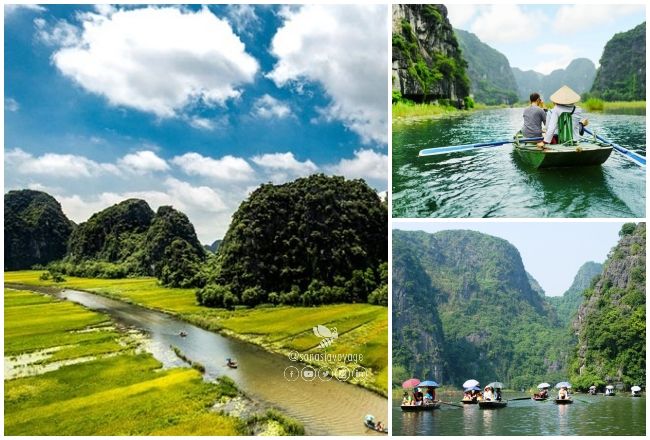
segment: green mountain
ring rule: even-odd
[[[646,23],[644,22],[630,31],[615,34],[607,43],[600,60],[600,64],[591,91],[593,95],[609,101],[623,100],[621,101],[645,100],[646,90]]]
[[[466,72],[467,64],[463,58],[457,40],[447,16],[447,8],[440,4],[397,4],[392,6],[393,10],[392,21],[392,69],[393,93],[416,102],[427,102],[439,100],[447,100],[460,107],[465,97],[469,95],[469,79]]]
[[[596,68],[591,60],[584,58],[574,59],[565,69],[557,69],[547,75],[542,74],[531,70],[523,71],[515,67],[512,68],[512,72],[515,78],[517,84],[519,101],[528,101],[530,93],[535,92],[540,93],[545,101],[550,101],[550,96],[563,85],[567,85],[580,94],[587,92],[591,89],[596,73]]]
[[[70,236],[67,254],[62,262],[51,264],[53,269],[69,275],[92,277],[119,278],[130,276],[156,276],[165,286],[186,287],[203,284],[199,273],[206,254],[196,236],[193,226],[185,215],[168,206],[161,206],[155,214],[144,200],[128,199],[92,215],[89,220],[79,225]]]
[[[217,278],[197,296],[202,304],[219,306],[225,296],[229,305],[233,302],[253,305],[264,302],[307,305],[337,302],[366,302],[375,289],[384,285],[384,290],[371,297],[381,303],[387,295],[385,280],[387,253],[387,208],[378,195],[363,180],[347,180],[342,177],[330,177],[322,175],[314,175],[281,185],[265,184],[254,191],[235,213],[217,255],[220,267]]]
[[[570,364],[571,380],[575,387],[585,389],[594,384],[601,385],[610,382],[621,382],[628,386],[645,384],[646,376],[646,223],[635,224],[629,223],[622,227],[618,244],[613,248],[604,264],[602,273],[593,286],[584,292],[584,300],[579,309],[573,325],[578,338],[578,343]]]
[[[393,230],[393,261],[417,262],[419,267],[393,272],[393,284],[399,286],[411,286],[401,295],[412,296],[409,301],[394,297],[393,308],[394,355],[397,362],[396,366],[407,375],[430,369],[437,364],[442,371],[435,380],[459,386],[467,378],[475,378],[482,382],[498,379],[513,388],[528,387],[542,380],[551,381],[561,379],[570,345],[570,334],[558,322],[554,311],[531,285],[517,249],[505,240],[472,231],[444,231],[434,234]],[[423,353],[417,343],[420,328],[435,341],[444,341],[436,357]],[[421,313],[408,304],[416,304],[423,308]],[[438,318],[442,325],[442,334],[438,329]]]
[[[583,292],[590,287],[593,279],[602,273],[602,264],[593,262],[587,262],[581,266],[573,280],[572,284],[566,292],[561,296],[546,298],[556,309],[559,320],[566,326],[571,323],[579,307],[583,300]]]
[[[216,253],[218,250],[222,241],[223,240],[217,239],[212,244],[203,246],[205,250],[210,252],[212,253]]]
[[[508,60],[506,56],[481,41],[475,34],[459,29],[454,29],[464,57],[468,65],[468,73],[470,80],[470,91],[475,101],[490,105],[501,104],[513,104],[518,101],[517,84]]]
[[[539,283],[531,274],[527,272],[527,277],[530,285],[532,289],[536,292],[543,298],[545,298],[545,293],[542,287]]]
[[[4,232],[5,270],[29,269],[34,265],[44,265],[61,258],[65,255],[68,239],[75,225],[64,214],[59,203],[52,197],[44,192],[29,190],[9,191],[4,197]]]

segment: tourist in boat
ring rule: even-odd
[[[547,129],[543,141],[538,142],[537,147],[543,148],[545,144],[554,144],[567,141],[567,136],[574,140],[578,140],[580,136],[584,133],[584,128],[589,123],[588,119],[582,117],[582,110],[574,104],[580,102],[580,95],[565,85],[556,91],[550,98],[555,106],[547,117],[546,125]],[[565,122],[562,121],[570,121],[572,126],[572,131],[562,129]],[[568,113],[570,117],[562,117],[563,113]]]
[[[542,137],[542,126],[546,124],[547,110],[543,108],[543,102],[539,93],[535,92],[530,94],[530,105],[523,111],[523,118],[524,122],[521,131],[524,137],[529,138]]]
[[[424,397],[423,393],[418,389],[420,388],[416,388],[414,393],[415,405],[419,406],[423,404]]]
[[[435,389],[434,387],[431,387],[427,388],[427,393],[431,396],[431,400],[434,401],[436,400],[436,394]]]
[[[568,399],[568,389],[565,387],[561,387],[558,393],[558,399],[563,399],[561,400]]]
[[[497,401],[501,401],[502,399],[501,390],[500,388],[496,388],[495,393],[495,400]]]
[[[403,396],[402,405],[412,405],[413,400],[409,393],[406,391],[404,391]]]
[[[546,389],[542,389],[538,394],[539,397],[542,398],[547,398],[548,396],[548,390]]]
[[[426,393],[424,396],[424,404],[431,404],[433,401],[433,397],[429,391],[428,389]]]
[[[483,400],[488,401],[494,400],[494,396],[492,387],[486,386],[484,390],[483,396]]]

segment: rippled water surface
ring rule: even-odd
[[[540,402],[530,400],[520,401],[511,401],[506,408],[491,410],[479,409],[477,405],[467,405],[462,408],[444,405],[438,410],[416,413],[402,412],[399,406],[400,400],[393,400],[393,434],[398,435],[440,435],[444,436],[459,435],[590,435],[645,435],[645,397],[633,398],[619,394],[615,397],[593,396],[582,395],[574,396],[574,403],[570,405],[557,405],[551,400]]]
[[[521,127],[522,109],[495,109],[442,119],[393,124],[393,217],[643,217],[645,213],[645,170],[614,152],[602,166],[536,170],[521,162],[509,144],[500,147],[419,158],[418,153],[421,149],[510,138]],[[631,115],[589,114],[590,126],[599,134],[624,147],[645,155],[645,116]]]

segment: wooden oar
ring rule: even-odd
[[[461,408],[463,408],[463,405],[457,404],[455,404],[450,402],[438,401],[442,404],[449,405],[449,406],[453,406]]]
[[[533,399],[530,397],[522,397],[521,398],[507,399],[510,401],[529,400]]]
[[[463,151],[467,151],[479,148],[495,147],[514,142],[514,139],[507,139],[505,140],[493,141],[481,143],[469,144],[443,147],[431,148],[420,150],[419,155],[420,157],[444,154]],[[520,138],[518,142],[530,142],[543,140],[540,136],[536,138]]]
[[[646,167],[646,158],[638,154],[616,144],[610,141],[599,135],[595,135],[596,138],[601,141],[611,145],[615,150],[629,160],[633,162],[642,167]],[[589,134],[593,135],[593,132],[586,128],[584,128],[584,131]]]

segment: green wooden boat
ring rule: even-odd
[[[516,154],[526,163],[536,168],[571,167],[600,165],[608,159],[613,149],[612,145],[596,141],[591,141],[570,142],[563,144],[548,144],[541,148],[537,147],[535,143],[520,143],[516,136],[513,144]]]

